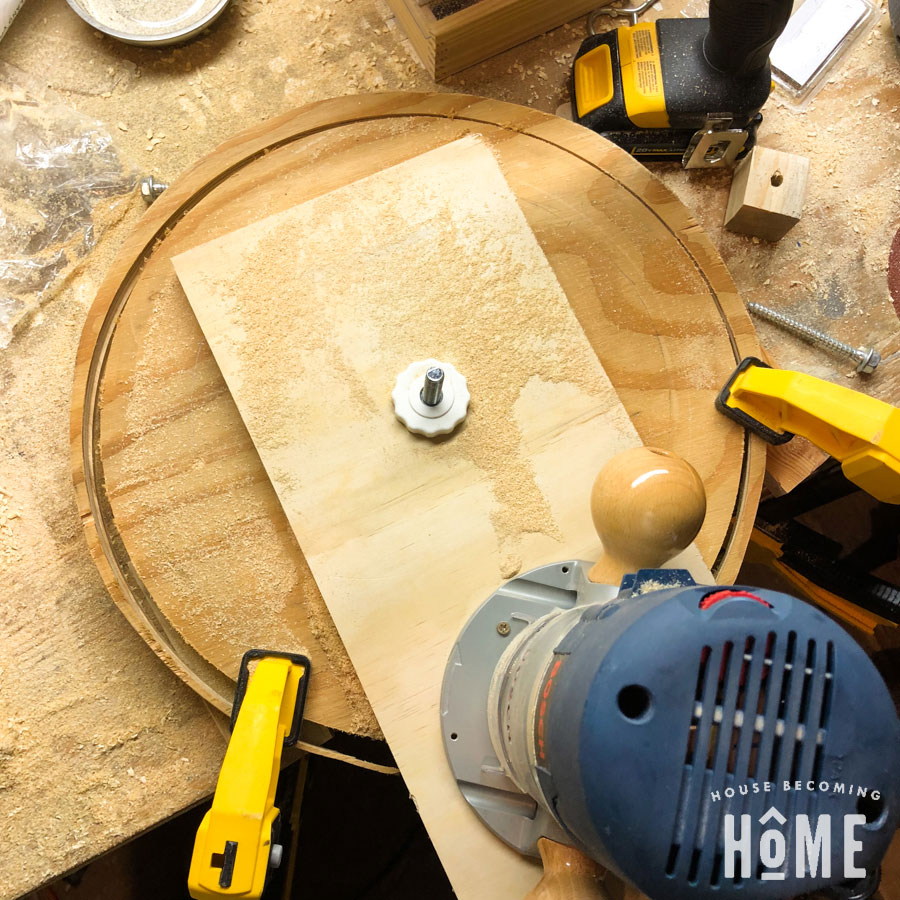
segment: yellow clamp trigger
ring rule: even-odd
[[[211,808],[204,817],[197,831],[190,867],[188,885],[190,896],[196,900],[225,897],[261,898],[269,869],[279,865],[281,849],[273,830],[280,811],[273,805],[283,748],[298,741],[310,670],[309,660],[302,655],[250,650],[242,659],[232,715],[232,733],[221,768]],[[254,673],[249,674],[249,663],[258,660]]]
[[[864,394],[802,373],[773,369],[756,358],[748,357],[742,361],[717,399],[716,404],[719,410],[773,443],[783,443],[798,433],[841,462],[844,475],[852,482],[882,502],[900,504],[900,409]]]

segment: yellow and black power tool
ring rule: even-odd
[[[769,53],[791,17],[792,0],[711,0],[708,19],[659,19],[588,36],[579,49],[574,66],[573,119],[609,139],[639,159],[650,161],[679,160],[687,168],[730,166],[753,147],[762,118],[760,111],[772,88]]]

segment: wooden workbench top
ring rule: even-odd
[[[150,652],[107,597],[81,534],[69,473],[68,416],[75,347],[86,313],[110,259],[143,210],[136,196],[82,267],[65,279],[35,320],[0,355],[0,540],[0,593],[6,598],[0,636],[3,657],[0,681],[0,843],[27,851],[4,854],[0,866],[0,898],[10,898],[73,868],[209,793],[223,749],[220,733],[204,704]],[[236,0],[211,33],[185,47],[144,49],[125,46],[96,34],[58,0],[29,0],[0,45],[0,59],[45,82],[73,107],[105,124],[122,151],[144,170],[170,179],[232,134],[309,101],[358,91],[443,89],[474,93],[554,111],[563,99],[572,57],[585,31],[581,20],[452,78],[436,88],[411,56],[401,34],[385,24],[385,12],[378,0],[347,0],[304,5]],[[886,271],[890,242],[900,222],[898,58],[886,16],[867,42],[861,44],[803,116],[770,100],[760,143],[812,157],[806,214],[788,237],[773,246],[722,231],[730,175],[684,171],[673,165],[653,169],[696,215],[722,254],[743,296],[794,313],[852,343],[876,345],[886,360],[866,384],[845,365],[764,326],[759,334],[776,361],[895,399],[900,378],[900,328],[887,291]],[[702,0],[665,5],[665,15],[702,15]]]

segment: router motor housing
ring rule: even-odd
[[[869,657],[843,629],[814,606],[782,593],[751,588],[696,585],[685,571],[652,570],[625,577],[621,591],[586,581],[587,563],[572,562],[536,570],[503,586],[469,622],[494,621],[502,614],[512,630],[481,698],[481,725],[463,709],[458,690],[476,647],[463,631],[448,668],[442,705],[447,751],[463,792],[492,829],[526,853],[540,835],[573,844],[653,898],[720,897],[788,898],[829,887],[839,896],[863,896],[877,884],[879,865],[900,819],[900,723],[888,690]],[[456,766],[461,742],[479,727],[489,735],[492,755],[481,746],[480,770]],[[796,859],[808,860],[807,842],[821,838],[815,872]],[[845,878],[845,845],[857,840],[851,855],[855,875]],[[577,599],[605,589],[608,597],[585,603]],[[536,616],[538,598],[549,604],[549,612]],[[522,820],[514,826],[516,791]]]

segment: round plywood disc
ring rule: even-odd
[[[592,133],[559,118],[512,105],[451,94],[392,94],[344,98],[312,105],[239,135],[199,162],[157,200],[120,252],[93,305],[80,345],[73,408],[73,457],[81,510],[92,552],[113,597],[148,643],[194,689],[226,711],[242,653],[253,646],[308,652],[315,672],[307,710],[309,719],[365,735],[378,727],[312,577],[169,261],[178,253],[468,134],[479,133],[499,157],[503,171],[589,340],[645,443],[667,448],[687,458],[702,475],[708,494],[708,515],[696,545],[720,581],[734,577],[750,534],[764,467],[765,448],[715,411],[713,399],[742,357],[760,352],[752,326],[721,259],[689,213],[663,185],[625,153]]]

